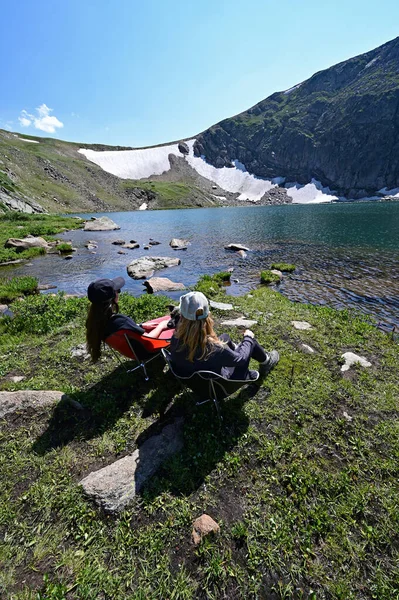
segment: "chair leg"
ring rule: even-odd
[[[145,379],[145,381],[148,381],[149,379],[148,373],[147,372],[146,367],[144,362],[143,362],[139,364],[143,368]]]

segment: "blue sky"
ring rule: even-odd
[[[3,4],[0,49],[2,59],[2,88],[0,98],[0,127],[33,135],[51,136],[73,141],[140,146],[166,142],[194,135],[222,119],[243,111],[275,91],[287,89],[318,71],[350,57],[370,50],[398,36],[399,4],[396,0],[375,2],[355,0],[321,2],[317,0],[204,0],[200,2],[192,0],[67,0],[63,2],[44,0],[20,0]]]

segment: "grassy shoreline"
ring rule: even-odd
[[[63,295],[30,297],[11,306],[16,319],[0,321],[0,389],[56,389],[63,391],[85,406],[82,412],[65,403],[52,409],[29,410],[6,417],[0,424],[0,596],[15,599],[89,599],[288,598],[393,599],[399,595],[398,540],[399,461],[398,344],[353,312],[293,303],[265,286],[234,300],[234,316],[245,315],[259,323],[253,329],[262,345],[280,350],[281,360],[253,398],[244,391],[225,403],[222,430],[210,406],[193,409],[191,400],[154,360],[149,384],[137,374],[127,375],[107,353],[96,366],[81,357],[72,357],[71,350],[84,343],[85,298],[67,298]],[[139,497],[117,518],[100,513],[83,495],[78,483],[85,475],[133,451],[145,439],[178,416],[184,415],[184,448],[180,454],[168,460]],[[137,298],[122,294],[121,311],[140,320],[165,313],[166,297],[145,296]],[[221,534],[195,548],[190,541],[191,523],[204,511],[221,525]],[[373,365],[367,369],[356,365],[343,375],[341,354],[349,350],[366,357]],[[313,329],[299,332],[291,325],[291,320],[307,320]],[[214,280],[215,300],[225,299],[219,280]],[[236,342],[241,338],[237,330],[218,326],[218,332],[228,331]],[[305,354],[302,343],[312,346],[314,354]],[[16,384],[10,378],[22,374],[26,379]],[[217,323],[227,315],[214,310]]]

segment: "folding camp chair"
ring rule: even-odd
[[[141,368],[144,372],[145,380],[148,381],[149,377],[147,372],[146,365],[160,355],[161,350],[166,348],[170,345],[170,341],[175,329],[164,330],[159,338],[150,338],[144,334],[152,329],[162,320],[170,319],[168,317],[164,317],[145,323],[141,326],[137,325],[135,329],[122,329],[107,337],[103,342],[110,347],[117,359],[123,364],[120,354],[139,364],[131,369],[125,369],[129,373]]]
[[[180,383],[185,387],[189,388],[200,400],[196,402],[196,407],[212,401],[221,420],[221,417],[219,401],[228,397],[244,386],[256,382],[259,377],[258,371],[255,379],[238,380],[225,378],[221,375],[211,371],[203,370],[197,371],[187,377],[183,377],[176,374],[171,363],[171,354],[165,347],[161,352],[171,372]]]

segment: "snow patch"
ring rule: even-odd
[[[118,151],[96,151],[88,149],[79,149],[79,153],[85,155],[87,159],[93,162],[106,171],[121,178],[128,179],[139,179],[148,178],[154,175],[160,175],[170,169],[169,155],[183,156],[178,148],[178,144],[134,150]]]
[[[290,93],[299,88],[302,84],[303,83],[300,83],[290,88],[283,92],[286,95],[290,94]]]
[[[19,141],[27,142],[32,143],[38,144],[39,143],[38,141],[24,138],[19,138],[21,137],[16,136]]]
[[[230,168],[227,167],[217,168],[212,165],[207,163],[204,156],[198,157],[194,156],[193,148],[195,139],[186,142],[189,148],[189,154],[185,158],[189,165],[198,172],[202,176],[212,181],[226,191],[240,194],[238,200],[251,200],[255,201],[260,200],[265,193],[276,186],[272,181],[256,177],[245,170],[244,165],[237,160],[233,161],[234,167]]]
[[[287,193],[292,199],[293,203],[309,204],[314,203],[328,203],[339,199],[328,187],[323,187],[319,181],[312,179],[310,183],[303,185],[295,182],[293,183],[288,183],[284,186],[287,191]]]

